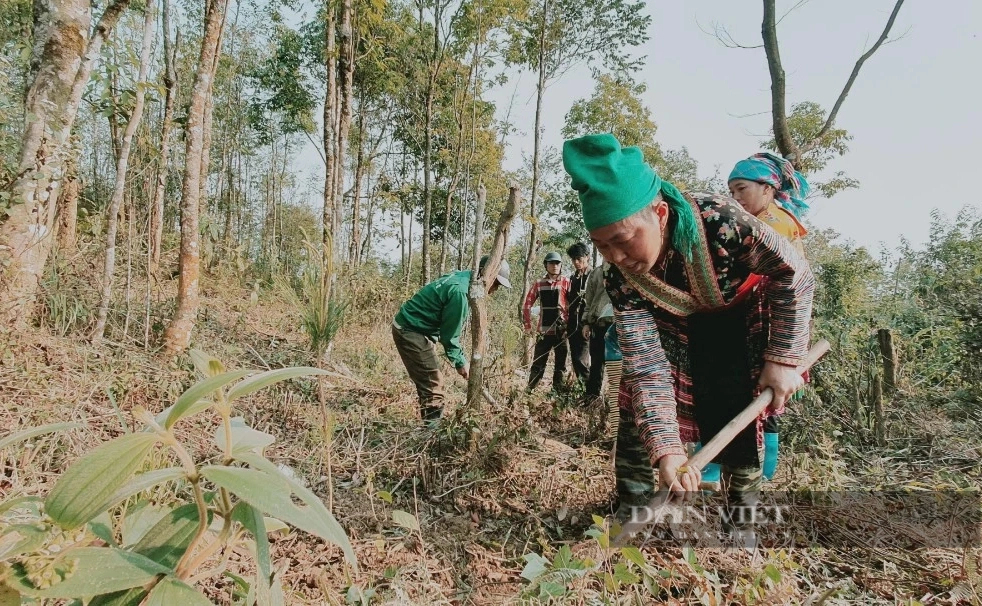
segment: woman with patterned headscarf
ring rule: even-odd
[[[637,147],[623,147],[612,134],[598,134],[565,141],[562,161],[580,200],[584,223],[592,240],[610,264],[604,283],[614,308],[615,325],[624,363],[618,398],[621,410],[615,465],[618,497],[623,510],[647,503],[655,486],[652,468],[658,469],[658,484],[673,491],[699,490],[701,470],[685,468],[687,443],[707,442],[751,402],[756,389],[770,387],[774,392],[773,411],[778,413],[803,381],[796,369],[807,353],[814,279],[806,261],[787,241],[727,197],[703,193],[684,194],[656,174]],[[730,506],[750,506],[762,485],[758,447],[759,424],[743,430],[719,455]],[[745,288],[756,275],[766,278],[761,288]],[[766,297],[769,313],[763,314],[762,297]]]
[[[810,188],[804,176],[795,170],[789,161],[770,153],[759,153],[736,163],[728,178],[729,193],[750,213],[769,225],[781,235],[785,236],[802,253],[802,238],[807,232],[799,220],[808,209],[806,201]]]
[[[770,153],[759,153],[736,163],[728,178],[728,184],[731,195],[746,210],[768,225],[791,242],[799,252],[804,253],[802,240],[807,231],[798,219],[809,209],[806,201],[810,188],[804,176],[795,170],[790,161]],[[776,471],[779,448],[779,425],[777,415],[769,415],[765,422],[763,435],[764,457],[762,471],[764,479],[770,480]],[[719,474],[718,466],[711,464],[704,475],[708,481],[713,481]]]

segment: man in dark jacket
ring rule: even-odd
[[[585,296],[588,277],[591,273],[590,269],[589,250],[585,244],[578,242],[567,248],[567,254],[571,259],[574,271],[570,278],[570,288],[568,296],[568,341],[573,370],[577,379],[585,383],[588,379],[591,361],[591,352],[588,346],[588,341],[582,333],[583,317],[585,310]]]

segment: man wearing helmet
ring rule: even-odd
[[[550,352],[555,351],[553,379],[552,384],[553,390],[558,391],[562,389],[567,356],[566,332],[568,320],[567,299],[571,284],[569,278],[561,274],[562,256],[557,252],[549,252],[545,257],[544,262],[546,273],[544,277],[534,282],[526,295],[523,307],[523,324],[526,332],[532,332],[531,317],[531,309],[537,299],[540,304],[536,341],[527,392],[532,392],[544,375]]]
[[[437,340],[443,345],[446,356],[461,377],[468,379],[469,367],[460,343],[460,334],[469,311],[467,295],[474,271],[459,271],[447,274],[428,284],[402,305],[393,322],[393,338],[397,349],[411,379],[416,386],[422,417],[427,423],[441,418],[445,397],[440,361],[435,348]],[[497,276],[488,293],[494,293],[500,285],[510,289],[510,268],[506,261],[502,260]],[[480,268],[483,269],[489,257],[485,256],[480,260]]]

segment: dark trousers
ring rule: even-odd
[[[602,388],[604,376],[605,357],[606,351],[605,338],[605,334],[610,325],[609,321],[601,321],[592,325],[589,342],[590,369],[589,373],[589,377],[586,384],[586,395],[591,396],[600,396],[602,392]]]
[[[570,331],[568,337],[568,344],[572,365],[576,378],[585,382],[588,379],[592,357],[592,353],[589,348],[589,344],[582,334],[582,324],[570,325]]]
[[[407,371],[417,390],[421,415],[424,420],[440,419],[445,398],[441,368],[441,363],[433,342],[422,334],[393,327],[392,332],[394,342]]]
[[[548,360],[550,352],[555,351],[553,379],[552,385],[554,390],[558,390],[562,388],[568,352],[565,334],[539,334],[535,345],[533,359],[527,391],[532,392],[543,377]]]

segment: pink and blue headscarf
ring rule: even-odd
[[[810,188],[804,176],[797,172],[790,161],[770,153],[759,153],[736,163],[727,180],[743,179],[771,185],[775,188],[775,202],[799,219],[808,210],[809,206],[806,201]]]

